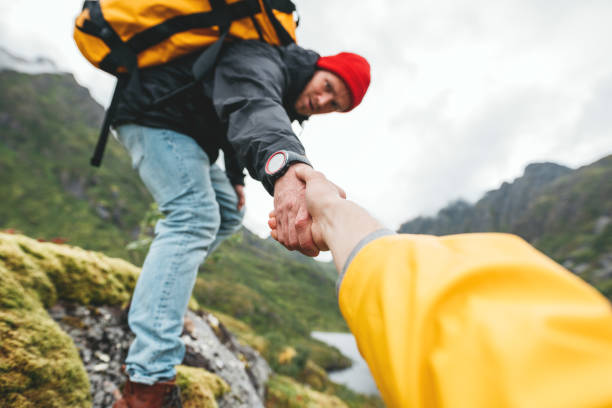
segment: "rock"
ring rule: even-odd
[[[120,370],[122,364],[133,336],[129,330],[122,315],[122,311],[118,308],[107,307],[89,308],[77,305],[65,304],[58,304],[53,307],[52,316],[60,325],[66,331],[70,334],[79,352],[89,377],[93,402],[93,408],[106,408],[112,406],[119,388],[124,383],[124,377]],[[87,324],[82,328],[75,328],[67,325],[64,318],[57,320],[61,315],[81,318]]]
[[[110,357],[107,355],[99,351],[96,351],[94,354],[99,360],[106,363],[110,362]]]
[[[78,350],[89,377],[94,408],[109,408],[120,395],[120,390],[125,380],[121,367],[133,338],[126,321],[125,313],[117,307],[87,307],[65,303],[57,303],[48,312],[54,319],[72,338]],[[263,408],[265,386],[271,370],[267,363],[255,350],[239,344],[231,333],[212,315],[204,313],[203,318],[189,311],[186,317],[187,326],[182,337],[186,345],[186,354],[183,364],[204,369],[219,376],[229,384],[231,390],[222,396],[218,403],[220,408]]]
[[[105,363],[101,363],[93,366],[92,370],[95,372],[107,371],[109,367],[109,364]]]
[[[91,360],[92,354],[91,350],[83,346],[81,342],[77,343],[75,341],[75,344],[79,349],[82,361],[86,364],[90,362]]]
[[[253,383],[250,378],[255,375],[239,358],[237,343],[217,320],[217,326],[223,334],[224,339],[229,347],[222,343],[208,323],[193,313],[188,311],[187,317],[193,322],[193,329],[191,335],[184,335],[182,338],[188,348],[185,364],[189,361],[190,365],[194,364],[213,372],[225,380],[232,389],[220,399],[219,408],[252,408],[263,407],[263,394],[260,390],[260,384],[266,382],[271,370],[262,358],[260,364],[266,368],[261,368],[260,377]]]

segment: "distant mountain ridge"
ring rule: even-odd
[[[489,191],[473,205],[461,200],[453,202],[441,210],[433,217],[418,217],[402,224],[398,231],[404,233],[441,235],[471,232],[509,232],[521,236],[548,255],[596,286],[608,297],[612,299],[612,154],[591,164],[575,170],[553,163],[535,163],[527,166],[522,176],[509,183],[503,183],[499,189]]]
[[[406,233],[422,233],[438,235],[457,233],[483,231],[511,231],[512,227],[526,212],[530,201],[539,194],[542,188],[562,176],[571,172],[571,168],[552,163],[533,163],[526,167],[523,175],[510,183],[504,182],[499,189],[489,191],[476,203],[472,205],[462,200],[458,200],[441,209],[435,217],[418,217],[400,225],[399,232]]]
[[[18,229],[33,237],[48,239],[59,237],[89,249],[103,251],[112,256],[130,257],[124,246],[136,236],[140,220],[150,204],[150,196],[132,170],[130,161],[117,143],[109,143],[103,168],[94,170],[88,163],[105,110],[92,99],[88,90],[77,83],[71,74],[41,74],[31,75],[11,70],[0,71],[0,171],[7,182],[0,184],[0,193],[3,198],[0,214],[0,226]]]
[[[2,47],[0,47],[0,70],[12,70],[20,72],[33,74],[46,73],[62,73],[62,72],[53,61],[48,58],[39,56],[33,59],[29,59],[18,56],[14,54]]]

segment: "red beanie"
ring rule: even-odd
[[[349,111],[356,107],[362,100],[368,88],[370,81],[370,66],[366,59],[354,53],[349,53],[343,52],[333,56],[320,57],[316,64],[317,67],[331,72],[339,76],[344,82],[349,90],[351,98],[351,105],[347,111]]]

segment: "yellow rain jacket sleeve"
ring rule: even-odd
[[[610,303],[594,289],[516,236],[501,234],[465,234],[442,237],[415,235],[390,235],[368,242],[348,263],[338,291],[340,307],[388,407],[543,408],[612,407],[612,309]]]

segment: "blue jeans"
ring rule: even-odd
[[[128,320],[130,328],[136,336],[130,348],[126,361],[126,370],[131,380],[139,383],[152,384],[175,376],[175,365],[180,364],[184,356],[185,348],[180,336],[183,326],[183,319],[200,264],[223,240],[238,230],[241,225],[244,212],[237,210],[237,196],[224,171],[215,164],[210,164],[208,156],[191,137],[170,130],[158,129],[129,124],[117,127],[118,138],[130,154],[133,166],[152,195],[165,217],[157,222],[154,239],[147,255],[133,295]]]

